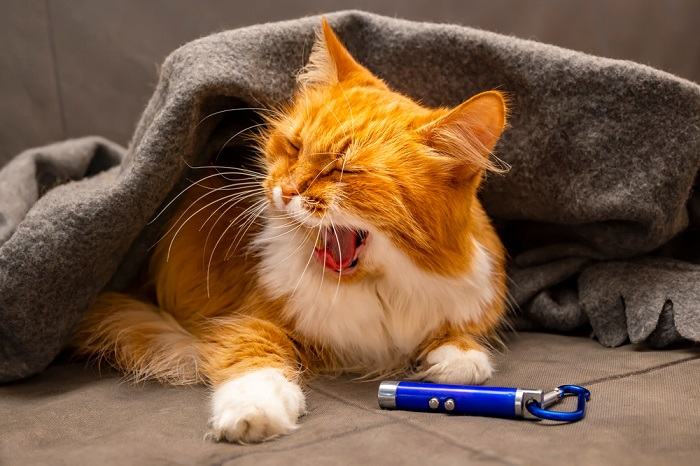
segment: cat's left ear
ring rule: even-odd
[[[355,60],[340,40],[324,17],[321,22],[321,28],[317,35],[308,63],[297,78],[298,82],[304,86],[325,85],[333,85],[343,81],[352,80],[357,84],[385,86],[383,82]]]
[[[475,173],[483,170],[496,171],[504,171],[505,167],[499,166],[491,159],[492,152],[505,127],[507,111],[505,96],[499,91],[487,91],[473,97],[418,129],[426,144],[430,146],[442,155],[457,159],[464,163],[467,173]]]

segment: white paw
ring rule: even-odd
[[[464,351],[453,345],[445,345],[432,350],[425,359],[425,368],[420,374],[421,378],[437,383],[456,384],[481,384],[492,376],[494,370],[488,355],[484,352],[476,350],[470,350]]]
[[[305,413],[306,407],[304,394],[297,384],[288,380],[279,369],[266,368],[247,373],[231,380],[216,388],[212,401],[213,414],[210,423],[211,427],[210,436],[217,440],[226,440],[232,442],[258,442],[291,432],[297,427],[296,422],[299,416]]]

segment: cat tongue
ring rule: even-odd
[[[334,231],[332,230],[328,231],[327,234],[324,248],[318,251],[322,257],[325,266],[334,270],[338,271],[349,268],[355,258],[356,248],[356,232],[350,229],[340,228]]]

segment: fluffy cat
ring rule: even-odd
[[[444,383],[482,384],[493,372],[487,345],[503,320],[505,309],[504,249],[476,195],[485,171],[496,169],[490,155],[505,125],[506,107],[502,94],[495,91],[484,92],[453,108],[427,108],[394,91],[354,59],[324,20],[309,62],[298,78],[299,88],[290,105],[270,116],[260,137],[261,173],[236,167],[201,180],[186,191],[164,237],[150,259],[149,277],[140,294],[102,293],[77,329],[74,341],[78,353],[105,359],[128,375],[176,384],[205,383],[213,386],[211,434],[215,439],[242,442],[260,441],[293,431],[306,408],[301,385],[304,376],[321,372],[351,372],[366,376],[396,374]]]

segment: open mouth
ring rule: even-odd
[[[354,271],[358,264],[360,254],[366,242],[368,235],[367,231],[341,227],[335,228],[327,227],[320,232],[318,244],[315,249],[315,254],[320,263],[326,268],[336,273],[344,275],[348,274]]]

